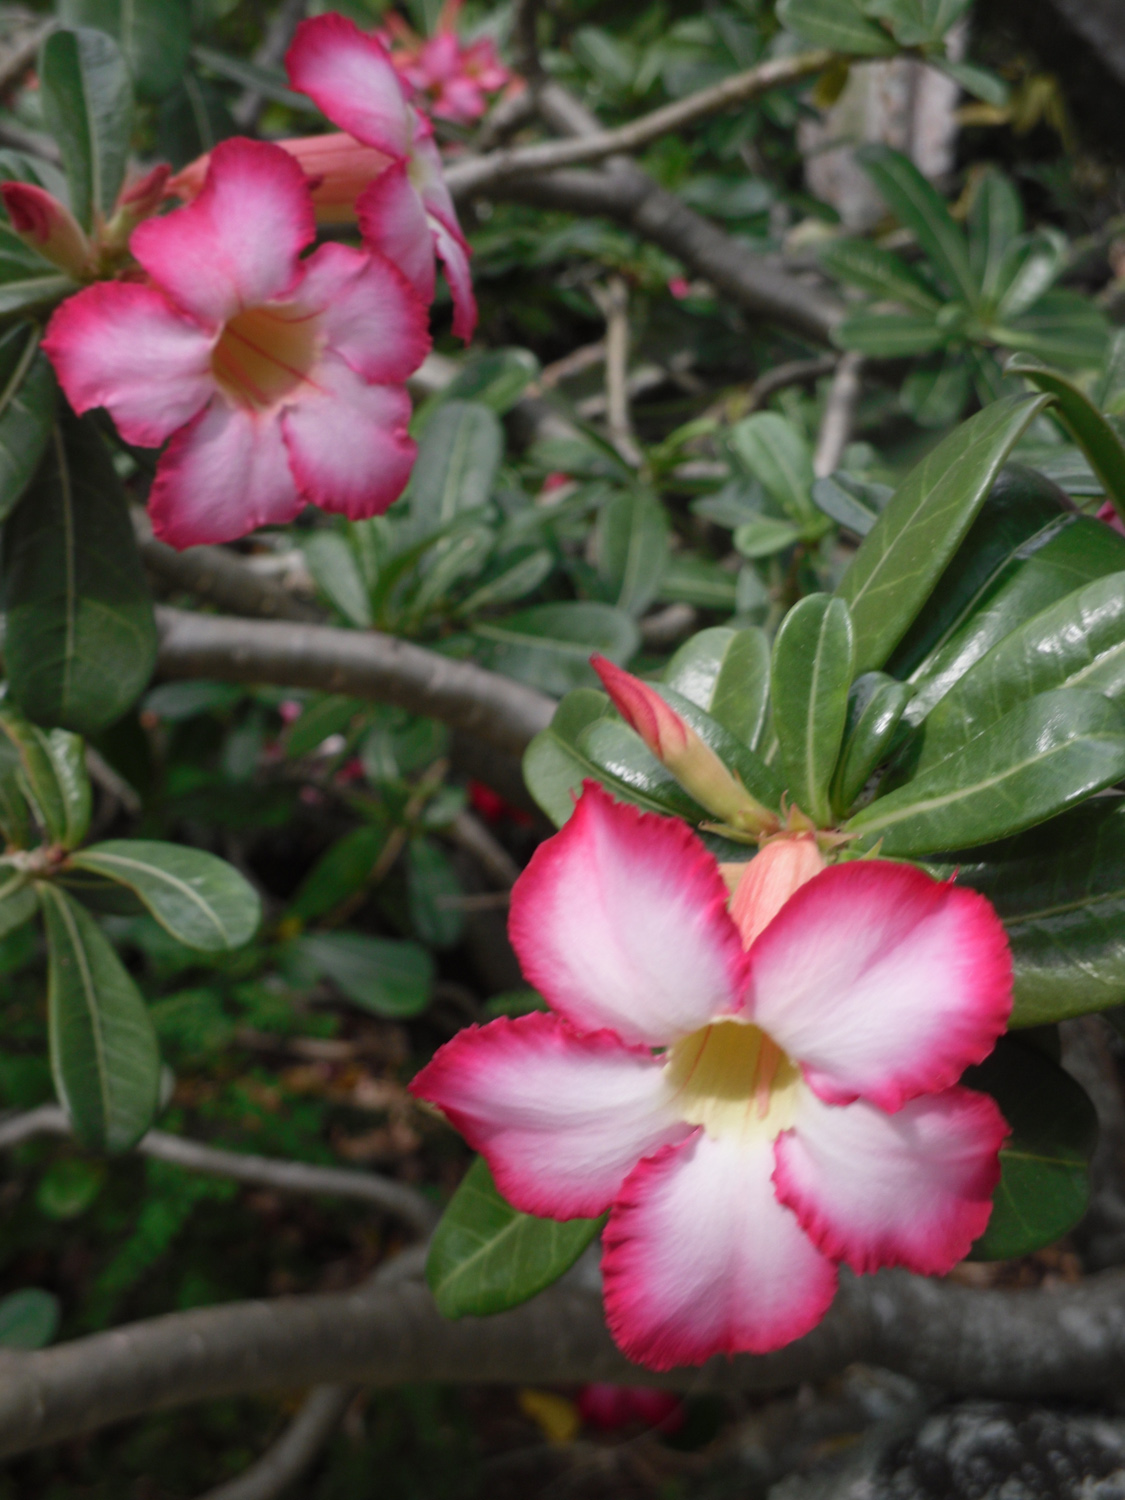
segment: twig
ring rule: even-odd
[[[473,143],[474,150],[478,153],[489,151],[508,139],[526,124],[535,118],[536,111],[533,93],[525,88],[516,93],[505,94],[495,104],[483,121]]]
[[[372,1174],[238,1153],[198,1143],[164,1131],[151,1130],[134,1147],[138,1153],[194,1171],[216,1175],[254,1185],[303,1194],[328,1194],[364,1200],[398,1216],[422,1234],[430,1232],[437,1218],[436,1210],[422,1195],[406,1185]],[[57,1105],[45,1105],[0,1123],[0,1149],[7,1149],[39,1135],[70,1136],[71,1128],[65,1111]]]
[[[605,288],[594,288],[593,293],[606,319],[605,358],[606,384],[606,403],[608,434],[611,443],[624,461],[633,467],[638,467],[643,458],[634,435],[630,416],[627,366],[629,347],[628,293],[624,278],[614,275],[609,278]]]
[[[507,677],[378,632],[349,631],[326,626],[206,615],[159,607],[156,614],[161,637],[157,674],[166,679],[199,678],[301,687],[399,705],[473,734],[504,750],[520,755],[532,737],[549,723],[556,704],[545,695]]]
[[[307,0],[283,0],[270,22],[263,40],[253,55],[254,64],[264,68],[278,67],[282,62],[291,40],[307,8]],[[230,110],[236,122],[243,130],[253,129],[266,101],[256,90],[246,89]]]
[[[15,119],[9,118],[0,122],[0,146],[7,146],[58,165],[62,163],[61,151],[52,137],[44,132],[30,129],[20,124]]]
[[[314,1386],[295,1417],[272,1447],[239,1477],[208,1492],[198,1500],[273,1500],[304,1475],[340,1423],[357,1390],[350,1383]]]
[[[644,647],[653,650],[668,649],[690,634],[696,627],[699,617],[697,609],[691,605],[683,602],[675,602],[639,621],[639,630]]]
[[[611,156],[634,152],[658,138],[683,129],[701,119],[736,104],[744,104],[773,89],[796,83],[822,72],[833,61],[834,53],[821,49],[789,57],[773,59],[653,111],[614,130],[600,130],[569,141],[548,142],[499,150],[482,157],[455,164],[447,168],[446,179],[453,195],[463,197],[493,190],[498,184],[519,177],[550,172],[560,168],[604,160]]]
[[[312,605],[298,599],[279,581],[262,575],[220,546],[198,546],[179,551],[154,538],[145,512],[138,510],[133,515],[140,554],[147,568],[163,583],[173,589],[182,590],[240,615],[311,622],[321,618],[319,611]]]
[[[862,389],[863,356],[855,352],[847,352],[840,358],[828,395],[820,426],[813,462],[813,469],[817,477],[824,477],[832,473],[839,465],[852,434]]]
[[[745,411],[749,414],[762,408],[770,396],[781,390],[796,384],[810,384],[825,375],[833,373],[839,361],[837,355],[826,355],[813,359],[787,361],[762,374],[750,386],[745,399]]]
[[[528,78],[538,78],[542,72],[538,42],[538,18],[541,0],[515,0],[512,12],[510,34],[510,47],[516,68]]]
[[[557,386],[563,381],[574,377],[602,363],[606,356],[606,346],[604,338],[576,348],[569,354],[543,368],[538,378],[527,389],[526,395],[533,398]]]
[[[478,818],[463,808],[443,831],[456,844],[475,859],[493,882],[502,889],[509,889],[520,875],[520,868],[504,848]]]

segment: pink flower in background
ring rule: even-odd
[[[669,293],[677,300],[684,300],[692,294],[691,283],[683,277],[674,277],[668,283]]]
[[[477,316],[469,268],[470,253],[442,174],[442,164],[430,124],[405,100],[402,83],[382,42],[339,14],[331,13],[303,21],[288,54],[287,66],[292,87],[310,97],[329,119],[346,131],[357,149],[348,156],[345,144],[329,136],[341,164],[337,177],[325,170],[324,147],[296,140],[281,143],[317,181],[313,189],[338,207],[347,190],[359,189],[354,208],[366,244],[401,268],[426,304],[433,300],[436,256],[441,260],[453,296],[453,332],[467,341],[471,337]],[[365,172],[373,175],[361,186]]]
[[[309,502],[357,518],[382,512],[398,497],[409,475],[416,449],[407,432],[411,404],[403,383],[429,350],[425,308],[402,274],[384,257],[329,243],[302,261],[300,254],[316,235],[306,179],[290,156],[274,145],[235,138],[215,148],[203,189],[191,205],[138,226],[129,247],[150,280],[92,285],[59,306],[43,344],[74,409],[107,408],[127,442],[148,447],[168,442],[150,492],[149,508],[156,534],[176,547],[234,539],[263,524],[289,523]]]
[[[567,826],[538,849],[512,892],[510,933],[525,974],[553,1010],[468,1028],[443,1047],[410,1088],[438,1106],[487,1159],[501,1192],[521,1211],[562,1219],[608,1214],[602,1266],[608,1326],[625,1354],[655,1370],[702,1361],[717,1353],[772,1351],[807,1332],[823,1317],[834,1295],[840,1261],[860,1272],[897,1264],[924,1274],[947,1273],[987,1226],[1006,1126],[993,1099],[957,1085],[962,1071],[989,1054],[1011,1011],[1011,964],[1004,928],[985,898],[896,863],[857,860],[825,869],[810,836],[774,840],[743,869],[730,906],[722,871],[685,824],[621,806],[589,782]]]
[[[436,117],[468,125],[481,117],[487,109],[487,95],[504,89],[514,77],[501,62],[493,39],[484,37],[465,46],[455,30],[462,0],[446,0],[431,37],[420,38],[404,20],[391,11],[385,19],[386,35],[391,45],[391,63],[412,88],[420,106]]]
[[[676,1393],[647,1387],[622,1386],[604,1383],[592,1383],[582,1387],[577,1396],[576,1405],[583,1420],[587,1425],[601,1431],[610,1432],[639,1423],[649,1427],[656,1427],[668,1434],[673,1434],[682,1428],[685,1416],[683,1398]]]

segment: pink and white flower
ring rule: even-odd
[[[467,1029],[442,1048],[410,1087],[440,1108],[486,1158],[502,1193],[521,1211],[561,1219],[608,1214],[602,1263],[608,1327],[627,1356],[656,1370],[702,1361],[716,1353],[769,1352],[811,1330],[831,1304],[841,1261],[860,1273],[897,1264],[928,1275],[948,1272],[987,1226],[1006,1125],[994,1100],[957,1084],[963,1070],[989,1054],[1011,1011],[1011,960],[1002,924],[984,898],[901,864],[860,860],[825,868],[810,834],[771,841],[741,872],[730,907],[724,873],[687,826],[616,803],[589,782],[567,826],[538,849],[512,893],[510,933],[526,975],[553,1010]]]
[[[67,300],[54,312],[44,343],[67,397],[78,412],[105,406],[127,442],[147,447],[168,442],[150,491],[149,508],[156,534],[176,547],[234,539],[261,525],[288,523],[309,503],[356,518],[379,514],[396,499],[408,479],[416,451],[407,429],[411,407],[404,383],[430,348],[425,307],[401,273],[384,257],[331,243],[300,259],[316,231],[306,180],[291,157],[274,145],[235,138],[215,148],[204,188],[192,204],[138,226],[129,245],[148,281],[97,283]]]
[[[460,228],[452,198],[444,182],[441,160],[429,121],[407,102],[403,84],[382,41],[335,12],[303,21],[286,58],[291,86],[306,95],[362,149],[346,157],[344,142],[332,147],[341,161],[341,175],[325,169],[324,147],[293,140],[281,143],[317,181],[313,189],[338,210],[341,200],[369,170],[372,174],[355,199],[355,211],[366,245],[384,254],[402,269],[425,302],[432,301],[435,282],[435,255],[442,262],[454,302],[453,332],[467,341],[475,328],[477,315],[469,268],[470,251]]]
[[[485,114],[488,94],[499,92],[512,81],[512,73],[501,63],[494,41],[486,36],[466,45],[457,34],[456,26],[462,0],[446,0],[430,38],[419,37],[394,11],[383,18],[394,67],[411,86],[420,106],[436,117],[469,125]]]

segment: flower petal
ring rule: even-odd
[[[792,1212],[777,1201],[770,1178],[774,1166],[772,1143],[763,1137],[746,1143],[734,1138],[714,1139],[701,1130],[691,1139],[640,1163],[624,1184],[604,1232],[603,1280],[607,1322],[616,1341],[628,1358],[656,1370],[701,1363],[717,1353],[770,1352],[809,1332],[824,1316],[836,1291],[836,1267],[809,1241]]]
[[[175,434],[160,461],[147,504],[156,536],[177,548],[233,540],[264,524],[286,524],[305,507],[291,472],[277,417],[255,414],[229,405],[218,397],[198,418]]]
[[[561,832],[540,845],[513,889],[508,930],[526,976],[554,1008],[581,1029],[613,1027],[629,1042],[665,1045],[739,1008],[746,963],[737,931],[726,910],[727,891],[714,860],[683,822],[650,814],[616,802],[594,783],[587,782],[572,816]]]
[[[608,1207],[638,1160],[669,1142],[683,1139],[691,1130],[671,1108],[660,1061],[643,1048],[628,1048],[609,1031],[580,1035],[556,1017],[535,1013],[514,1020],[504,1019],[460,1032],[410,1084],[411,1092],[438,1105],[472,1145],[486,1157],[501,1192],[521,1211],[562,1219],[597,1216]]]
[[[292,88],[309,96],[329,119],[362,142],[400,159],[409,151],[412,133],[411,113],[396,72],[384,45],[375,35],[362,32],[352,21],[337,13],[329,13],[301,22],[285,60]]]
[[[950,1087],[967,1067],[984,1059],[1005,1027],[1011,1008],[1011,958],[1004,930],[992,906],[980,894],[937,881],[909,866],[881,861],[857,861],[829,868],[801,887],[751,946],[746,1012],[801,1066],[810,1085],[829,1103],[846,1103],[861,1096],[889,1111],[917,1095]]]
[[[418,193],[409,180],[407,164],[400,162],[392,165],[371,183],[356,202],[356,214],[365,244],[369,249],[385,257],[400,269],[427,308],[433,299],[435,282],[435,254],[431,228]]]
[[[200,318],[217,324],[241,310],[284,295],[300,279],[299,253],[316,235],[315,217],[305,176],[292,156],[274,144],[236,138],[219,143],[211,153],[207,178],[201,192],[190,204],[162,217],[147,220],[134,231],[129,247],[146,271],[182,307]]]
[[[316,389],[302,388],[300,399],[282,413],[281,424],[294,476],[305,499],[327,510],[342,513],[355,520],[383,513],[398,497],[407,484],[417,451],[408,431],[411,409],[410,397],[402,385],[368,385],[340,356],[326,353],[311,376]]]
[[[212,335],[172,306],[155,287],[103,281],[68,298],[53,313],[43,345],[71,405],[80,413],[101,406],[109,410],[125,440],[131,443],[156,447],[199,412],[216,389],[211,370]]]
[[[456,225],[446,223],[431,212],[428,216],[436,253],[442,264],[453,300],[452,330],[455,336],[469,343],[476,326],[478,314],[469,265],[470,249]]]
[[[339,355],[368,382],[402,382],[419,367],[431,348],[426,309],[400,270],[387,259],[332,242],[319,248],[305,263],[306,274],[294,302],[297,308],[320,315],[320,327],[329,349]]]
[[[827,1105],[806,1089],[794,1127],[777,1138],[775,1181],[779,1198],[795,1211],[804,1229],[824,1253],[862,1273],[897,1264],[921,1274],[944,1274],[965,1256],[987,1225],[1000,1172],[998,1153],[1009,1128],[993,1098],[968,1089],[956,1087],[912,1100],[890,1115],[862,1100],[842,1107]]]

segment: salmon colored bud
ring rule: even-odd
[[[137,223],[155,212],[170,193],[171,168],[165,163],[160,163],[147,173],[125,185],[118,198],[118,208],[127,208]]]
[[[785,836],[771,841],[764,846],[757,856],[741,867],[723,866],[724,876],[731,869],[740,870],[730,906],[730,914],[739,930],[743,946],[746,950],[798,889],[827,867],[812,833],[796,836]]]
[[[210,161],[210,152],[195,159],[167,182],[167,191],[169,195],[179,198],[183,203],[189,203],[197,197],[206,179]]]
[[[43,188],[27,183],[10,181],[0,183],[0,192],[13,228],[20,237],[45,258],[76,279],[81,279],[90,274],[92,257],[89,239],[68,209]]]
[[[354,224],[357,219],[356,203],[360,195],[392,162],[388,154],[356,141],[349,133],[337,132],[318,136],[287,139],[276,143],[298,162],[308,179],[318,225]],[[197,196],[205,180],[210,159],[209,155],[195,159],[169,182],[168,191],[189,202]]]
[[[696,801],[732,829],[756,835],[777,827],[777,817],[750,795],[719,757],[651,686],[597,654],[590,659],[618,712]]]

